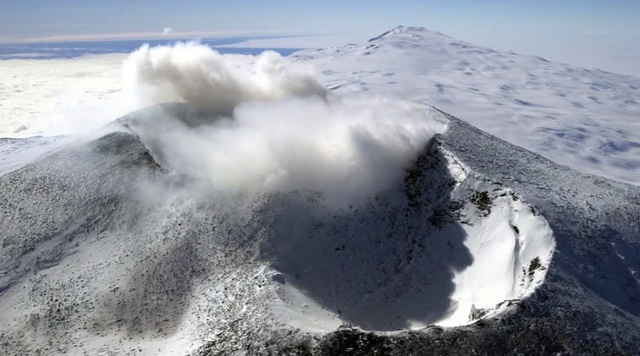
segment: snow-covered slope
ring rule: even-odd
[[[32,162],[42,155],[51,153],[58,147],[62,146],[70,140],[61,137],[33,137],[26,139],[0,138],[0,176],[20,168]]]
[[[363,90],[377,94],[422,102],[439,108],[509,142],[520,146],[578,170],[640,185],[640,79],[548,61],[542,58],[507,52],[500,52],[455,40],[444,35],[421,28],[400,26],[365,43],[314,51],[299,52],[295,55],[301,60],[308,60],[321,69],[325,85],[337,91]]]
[[[128,124],[132,117],[113,125],[121,130],[88,143],[65,146],[51,155],[0,177],[2,217],[1,292],[1,346],[4,355],[30,352],[63,353],[140,351],[145,354],[217,354],[240,348],[250,354],[277,354],[290,350],[320,353],[343,352],[356,342],[358,355],[385,349],[392,354],[419,354],[431,350],[464,354],[469,348],[500,353],[515,349],[527,352],[542,349],[576,352],[595,345],[605,352],[630,351],[638,341],[638,222],[633,219],[640,213],[640,189],[576,172],[486,134],[443,114],[449,123],[448,130],[431,141],[402,178],[357,206],[337,207],[328,204],[322,195],[308,190],[210,199],[191,178],[164,171],[133,132],[142,126]],[[388,332],[369,334],[350,327]],[[457,327],[444,332],[432,324]],[[160,111],[150,110],[153,120]]]
[[[86,144],[70,145],[26,167],[4,175],[0,181],[4,232],[2,236],[2,304],[6,307],[2,317],[6,351],[33,350],[30,345],[66,352],[95,351],[113,347],[114,340],[134,348],[171,350],[157,342],[200,345],[232,317],[266,328],[296,328],[306,331],[331,332],[346,323],[370,330],[419,329],[432,324],[459,326],[496,313],[504,301],[524,298],[542,283],[555,245],[547,222],[511,190],[475,175],[452,155],[430,144],[403,179],[360,204],[339,208],[327,203],[322,193],[301,191],[231,197],[200,197],[199,185],[165,175],[137,137],[128,133],[113,133]],[[152,110],[119,121],[125,131],[141,129],[142,121],[151,119],[157,130],[159,110]],[[184,115],[180,107],[164,106],[163,110],[177,110]],[[125,341],[136,334],[141,340]],[[168,154],[155,150],[159,158]]]

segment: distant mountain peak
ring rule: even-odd
[[[377,41],[384,38],[403,37],[412,37],[416,38],[431,37],[442,37],[450,39],[451,38],[439,32],[429,30],[425,27],[413,26],[398,25],[392,29],[387,31],[380,35],[376,37],[370,39],[369,42]]]
[[[420,26],[411,26],[399,25],[390,30],[396,33],[407,32],[428,32],[429,30],[424,27]]]

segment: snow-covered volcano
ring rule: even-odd
[[[300,190],[255,195],[204,193],[198,179],[177,169],[169,175],[164,171],[171,146],[161,146],[150,154],[145,147],[144,128],[148,120],[158,132],[163,120],[184,120],[184,111],[175,105],[136,113],[116,123],[126,132],[112,133],[88,143],[60,148],[57,152],[2,177],[3,210],[2,301],[8,307],[2,318],[10,351],[49,340],[67,352],[99,349],[97,345],[110,345],[116,340],[148,349],[171,339],[181,345],[204,342],[232,319],[255,323],[262,328],[290,328],[325,334],[346,324],[377,331],[417,330],[430,325],[462,326],[509,309],[510,304],[529,295],[543,282],[555,245],[548,223],[512,189],[476,174],[433,138],[390,186],[348,206],[334,206],[321,192]],[[424,111],[444,121],[443,115],[425,106]]]
[[[456,40],[424,28],[399,26],[364,43],[314,51],[310,50],[294,54],[301,60],[311,62],[321,70],[324,83],[330,88],[339,91],[365,91],[433,105],[483,130],[559,163],[581,171],[640,185],[640,123],[637,119],[640,108],[640,79],[593,69],[589,69],[548,61],[542,58],[510,52],[502,52]]]
[[[152,103],[166,102],[121,118],[87,139],[17,139],[0,141],[4,158],[0,178],[0,307],[0,351],[4,354],[101,354],[350,354],[589,353],[633,353],[640,342],[640,284],[636,273],[640,268],[640,188],[570,169],[482,131],[431,106],[398,100],[399,91],[382,98],[364,93],[347,93],[348,82],[326,91],[312,75],[271,54],[261,57],[254,72],[245,73],[204,47],[193,45],[141,49],[126,63],[132,79]],[[417,56],[438,38],[450,45],[445,36],[402,26],[364,45],[315,52],[319,64],[331,52],[337,68],[369,66],[376,50],[399,60],[410,50]],[[354,87],[385,95],[386,84],[375,88],[360,83]],[[396,74],[419,61],[395,62]],[[299,64],[313,55],[299,54]],[[356,52],[371,45],[369,54]]]

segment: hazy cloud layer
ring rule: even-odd
[[[37,135],[73,134],[91,131],[134,109],[129,104],[122,92],[121,67],[126,55],[105,55],[69,59],[35,60],[0,60],[0,137],[23,137]]]

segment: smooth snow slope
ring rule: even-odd
[[[328,87],[338,91],[366,91],[381,95],[417,101],[436,106],[496,136],[578,170],[640,185],[640,79],[597,70],[591,70],[548,61],[542,58],[494,50],[462,42],[422,28],[400,26],[365,43],[314,51],[310,50],[296,53],[298,60],[310,61],[322,70],[323,80]]]

